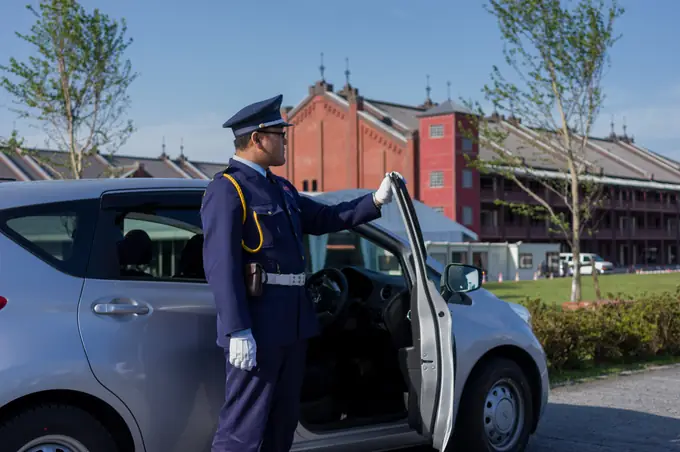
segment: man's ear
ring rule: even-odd
[[[262,149],[261,140],[259,134],[256,132],[252,132],[251,135],[251,140],[255,146],[259,149]]]

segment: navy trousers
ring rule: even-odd
[[[220,412],[217,429],[212,442],[211,452],[288,452],[291,448],[299,417],[301,387],[303,382],[307,344],[305,340],[286,347],[258,347],[256,356],[257,366],[250,371],[235,368],[228,362],[228,349],[225,349],[226,371],[225,401]]]

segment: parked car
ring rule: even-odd
[[[68,181],[11,182],[0,184],[0,445],[11,451],[128,452],[208,451],[224,392],[224,356],[215,344],[216,310],[202,270],[201,199],[207,180],[133,178]],[[546,357],[531,328],[531,319],[526,308],[499,299],[481,287],[480,269],[453,263],[445,268],[427,255],[413,205],[403,180],[392,174],[395,203],[407,227],[408,237],[401,237],[370,223],[352,231],[398,258],[402,273],[389,274],[359,266],[320,269],[307,280],[324,325],[322,335],[312,340],[303,391],[301,418],[292,450],[386,450],[409,445],[430,444],[437,450],[523,450],[543,414],[549,391]],[[324,203],[324,194],[314,198]]]
[[[594,253],[579,253],[580,269],[581,274],[586,274],[584,275],[592,274],[593,263],[598,274],[605,274],[612,273],[614,269],[614,264],[604,259],[600,256]],[[567,264],[569,276],[573,274],[574,263],[573,260],[573,253],[560,253],[560,261]]]

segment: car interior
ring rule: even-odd
[[[412,345],[411,324],[408,318],[410,295],[403,276],[386,274],[355,266],[339,268],[326,268],[312,275],[307,284],[322,327],[322,334],[310,340],[307,366],[301,398],[301,423],[311,431],[333,430],[370,424],[391,422],[406,418],[408,413],[407,399],[408,389],[405,378],[405,348]]]

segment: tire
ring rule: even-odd
[[[469,386],[463,395],[457,418],[457,423],[452,444],[452,451],[489,452],[521,452],[526,448],[531,432],[533,413],[532,393],[527,379],[519,365],[510,359],[502,358],[492,358],[469,376]],[[499,432],[498,427],[504,429]]]
[[[95,418],[87,412],[79,408],[65,405],[41,405],[22,412],[0,425],[0,442],[3,450],[22,452],[42,452],[41,446],[48,450],[50,445],[54,448],[59,445],[64,452],[120,452],[110,432]]]

